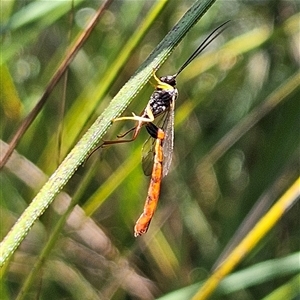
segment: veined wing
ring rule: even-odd
[[[167,115],[164,121],[163,128],[165,135],[163,143],[163,177],[165,177],[168,173],[172,160],[173,149],[174,139],[174,118],[175,100],[175,96],[173,96],[172,103],[169,110]]]
[[[155,139],[150,136],[148,138],[143,145],[142,150],[142,165],[143,171],[146,176],[150,176],[152,172],[153,163],[155,152]]]

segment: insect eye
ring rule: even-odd
[[[160,79],[161,81],[170,85],[173,87],[176,85],[176,76],[172,75],[170,76],[164,76],[160,77]]]

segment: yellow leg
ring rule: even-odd
[[[139,122],[143,122],[147,123],[152,122],[154,121],[154,117],[151,109],[149,105],[148,104],[145,110],[146,114],[144,114],[142,116],[138,116],[133,113],[132,112],[133,116],[121,117],[112,120],[112,122],[113,122],[125,120],[131,120]],[[143,116],[144,115],[148,116],[147,117],[143,117]]]
[[[154,68],[152,71],[152,74],[156,82],[159,84],[161,83],[161,80],[157,77],[156,72],[156,71]]]
[[[157,83],[155,86],[155,88],[159,88],[165,90],[170,90],[175,89],[172,86],[167,83],[161,81],[159,77],[157,77],[156,72],[156,71],[154,68],[152,72],[154,78]]]

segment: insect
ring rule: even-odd
[[[176,80],[178,75],[217,37],[226,29],[225,25],[230,21],[226,21],[215,29],[198,47],[194,52],[184,63],[174,75],[157,77],[155,71],[153,71],[153,76],[156,82],[155,88],[145,109],[140,115],[135,115],[116,118],[112,122],[127,120],[132,120],[138,122],[135,126],[124,133],[117,136],[119,140],[105,141],[97,148],[120,143],[132,142],[136,139],[142,127],[145,127],[150,136],[143,148],[153,140],[151,149],[143,155],[142,165],[145,175],[151,175],[150,183],[146,200],[143,212],[136,223],[134,230],[134,236],[137,237],[147,232],[150,223],[157,206],[162,178],[167,175],[171,164],[173,148],[174,130],[174,117],[175,101],[178,96],[178,91],[176,87]],[[158,126],[153,123],[161,115],[162,125]],[[122,139],[131,132],[133,133],[130,139]]]

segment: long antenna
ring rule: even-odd
[[[200,53],[215,39],[228,27],[222,27],[224,26],[229,22],[231,21],[229,20],[220,25],[210,33],[208,37],[204,40],[194,52],[187,60],[179,69],[175,75],[176,76],[184,70]],[[222,29],[219,31],[217,30]]]

